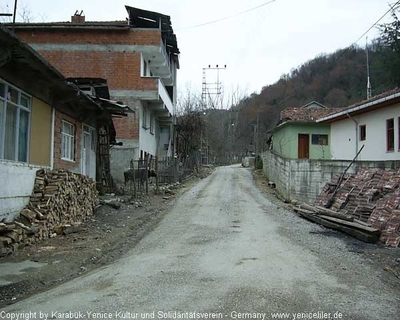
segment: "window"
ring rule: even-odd
[[[398,119],[398,148],[400,152],[400,116]]]
[[[142,56],[141,76],[144,77],[145,77],[149,76],[150,72],[148,63]]]
[[[75,139],[74,132],[75,134],[75,129],[74,125],[66,121],[62,120],[62,124],[61,135],[62,139],[61,144],[61,158],[65,160],[74,161],[74,149]]]
[[[312,144],[315,145],[328,145],[328,135],[318,134],[312,134]]]
[[[365,141],[366,139],[366,125],[360,125],[359,128],[360,141]]]
[[[387,119],[386,122],[387,144],[387,151],[394,151],[394,119],[392,118],[393,119]]]
[[[142,106],[142,127],[146,129],[147,129],[147,108],[144,106]]]
[[[150,133],[153,134],[154,134],[154,117],[151,113],[150,118]]]
[[[0,159],[4,159],[24,162],[28,162],[29,142],[29,129],[31,110],[31,97],[25,94],[18,89],[0,80]]]

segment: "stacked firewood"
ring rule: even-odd
[[[0,223],[0,256],[16,250],[18,247],[32,244],[43,239],[47,239],[55,234],[62,232],[65,226],[70,226],[85,221],[86,217],[92,215],[94,206],[99,202],[95,181],[83,175],[77,174],[62,170],[48,170],[42,169],[37,171],[34,187],[29,203],[21,212],[19,216],[12,222],[6,223]]]
[[[347,176],[343,179],[342,183],[338,186],[339,177],[336,177],[330,182],[325,185],[321,193],[315,202],[315,205],[323,207],[331,205],[330,209],[344,215],[348,215],[357,220],[381,231],[380,242],[393,246],[400,246],[400,170],[364,169],[360,169],[357,174]],[[333,198],[335,188],[338,188],[337,192]]]

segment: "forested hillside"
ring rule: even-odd
[[[259,94],[253,94],[243,100],[231,110],[238,113],[236,140],[237,144],[236,151],[246,150],[248,145],[254,144],[253,124],[257,124],[257,112],[259,116],[259,148],[263,149],[267,136],[267,131],[273,128],[278,123],[280,111],[288,107],[300,107],[314,100],[332,108],[341,108],[346,107],[356,102],[366,99],[367,85],[367,58],[365,48],[351,47],[339,50],[331,54],[322,54],[284,75],[274,84],[264,87]],[[387,46],[385,46],[378,41],[374,41],[369,47],[370,76],[373,96],[399,86],[396,70],[397,53]]]

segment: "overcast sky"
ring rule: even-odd
[[[26,6],[34,22],[68,21],[76,10],[83,10],[88,21],[124,20],[127,16],[125,5],[170,15],[180,50],[179,90],[183,92],[188,85],[193,91],[201,93],[202,69],[210,65],[227,65],[227,69],[220,72],[220,79],[227,95],[233,88],[239,87],[241,92],[249,94],[260,91],[262,87],[278,81],[281,75],[322,53],[330,53],[340,48],[346,47],[354,42],[378,20],[395,0],[275,0],[268,4],[266,0],[128,0],[18,0],[19,13]],[[0,0],[0,11],[13,10],[14,0]],[[216,82],[216,72],[207,71],[207,82]],[[377,37],[378,31],[374,27],[368,34],[369,39]],[[222,21],[197,27],[192,26],[223,19]],[[390,13],[381,22],[390,22]],[[365,36],[357,44],[365,46]],[[237,14],[259,6],[261,7],[242,14]]]

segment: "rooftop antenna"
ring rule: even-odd
[[[370,73],[369,60],[368,43],[368,37],[366,37],[366,47],[367,65],[367,99],[370,99],[372,96],[372,89],[370,79]]]

